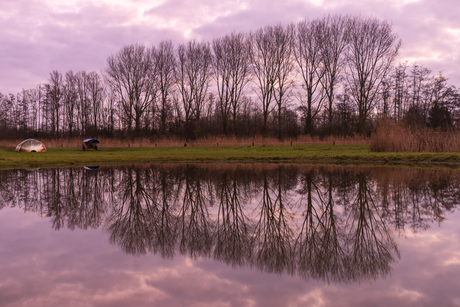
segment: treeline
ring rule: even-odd
[[[282,138],[302,135],[337,135],[368,134],[375,128],[375,120],[382,115],[415,125],[448,128],[456,127],[460,92],[441,74],[433,76],[428,69],[416,64],[411,67],[406,63],[394,65],[401,43],[388,22],[372,18],[347,16],[326,16],[319,19],[302,21],[295,24],[268,26],[249,33],[232,33],[208,42],[192,40],[177,46],[167,39],[154,46],[136,44],[125,46],[115,54],[108,57],[106,67],[100,72],[52,72],[47,82],[16,94],[0,94],[0,138],[32,137],[104,136],[109,137],[175,137],[193,139],[217,135],[244,137],[259,135]]]

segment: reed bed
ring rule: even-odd
[[[292,139],[288,139],[280,140],[276,138],[266,138],[260,137],[248,138],[226,137],[212,137],[194,140],[176,139],[170,139],[166,138],[158,139],[141,138],[125,139],[99,138],[101,143],[97,147],[182,147],[186,144],[187,146],[198,147],[233,146],[266,146],[311,145],[370,145],[370,139],[362,136],[350,137],[336,137],[330,136],[321,138],[319,137],[311,137],[307,135]],[[81,148],[83,138],[74,138],[44,139],[36,138],[44,143],[47,148]],[[7,147],[16,147],[23,139],[15,140],[0,140],[0,146]]]
[[[375,133],[371,136],[370,151],[375,152],[460,152],[460,131],[440,131],[428,128],[420,129],[415,129],[400,123],[396,123],[386,119],[379,122]]]

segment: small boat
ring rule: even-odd
[[[93,149],[97,150],[97,144],[101,143],[99,141],[99,140],[93,138],[91,139],[85,139],[83,142],[82,148],[84,152],[87,149]]]
[[[98,170],[99,168],[99,166],[83,166],[84,169],[94,171],[94,170]]]

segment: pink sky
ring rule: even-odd
[[[401,37],[403,44],[398,61],[418,62],[436,73],[441,70],[453,85],[460,85],[460,64],[459,60],[460,44],[460,3],[456,0],[353,0],[193,0],[38,0],[0,0],[0,87],[0,93],[15,93],[21,90],[35,87],[39,82],[46,82],[52,69],[62,72],[70,70],[99,71],[105,67],[107,56],[116,52],[124,45],[134,43],[156,44],[163,39],[171,39],[175,44],[194,38],[208,41],[232,31],[247,32],[269,24],[297,22],[302,19],[322,17],[326,14],[339,14],[366,15],[388,20],[393,23],[395,32]]]

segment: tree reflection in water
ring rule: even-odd
[[[373,168],[258,165],[152,165],[148,166],[101,167],[97,172],[73,168],[66,169],[14,170],[0,172],[0,208],[16,207],[50,218],[53,228],[85,229],[103,227],[109,234],[109,241],[118,246],[126,253],[137,255],[156,252],[165,258],[173,258],[177,252],[192,257],[210,257],[234,266],[251,266],[267,272],[297,275],[303,278],[312,278],[330,282],[349,282],[375,279],[388,274],[400,255],[394,239],[395,231],[404,236],[406,229],[423,232],[432,222],[442,223],[446,214],[458,207],[460,175],[457,171]]]
[[[395,255],[400,256],[396,245],[386,224],[387,222],[384,218],[386,208],[381,205],[378,195],[375,192],[371,183],[371,178],[367,172],[362,172],[357,174],[358,184],[355,189],[351,189],[356,195],[352,202],[344,206],[346,219],[345,228],[345,245],[348,251],[346,267],[348,273],[352,280],[357,280],[378,275],[386,275],[390,270],[390,265],[394,260]]]
[[[251,258],[251,248],[252,242],[250,234],[250,221],[245,211],[244,204],[250,201],[251,193],[246,184],[240,179],[246,175],[240,169],[232,172],[224,172],[221,177],[216,177],[215,188],[215,197],[218,208],[214,237],[215,241],[214,254],[214,258],[234,266],[242,266],[246,264],[247,260]]]

